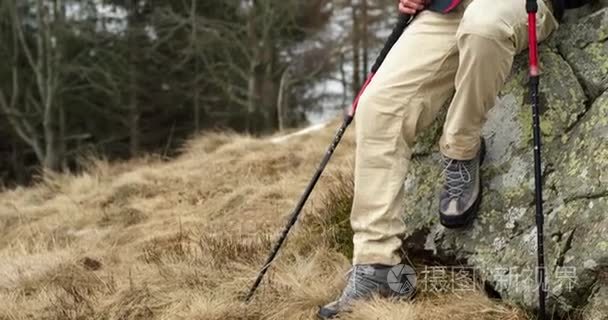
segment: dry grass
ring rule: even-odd
[[[323,130],[310,135],[298,136],[282,144],[271,144],[268,140],[230,134],[213,133],[194,140],[185,147],[184,154],[170,163],[151,158],[115,164],[104,161],[91,161],[86,172],[76,175],[49,175],[37,186],[0,192],[0,320],[48,319],[111,319],[124,320],[147,319],[277,319],[312,319],[319,305],[334,297],[338,292],[349,264],[347,256],[352,252],[348,223],[348,209],[351,204],[353,148],[352,130],[341,145],[305,210],[304,218],[294,229],[286,245],[251,304],[245,305],[241,300],[296,200],[310,177],[333,134],[333,130]],[[344,319],[527,319],[517,308],[492,301],[477,291],[463,296],[422,294],[414,304],[375,300],[362,305]]]

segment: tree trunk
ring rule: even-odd
[[[65,109],[61,103],[59,105],[60,107],[58,111],[59,113],[59,133],[58,137],[59,147],[59,152],[61,156],[61,168],[66,171],[67,167],[67,160],[66,156],[68,147],[67,144],[67,122]]]
[[[263,74],[260,98],[260,105],[263,115],[263,126],[260,131],[274,130],[277,128],[276,117],[276,108],[277,98],[279,94],[279,86],[280,79],[275,76],[278,67],[277,58],[277,50],[275,47],[275,40],[272,35],[273,34],[266,33],[261,40],[262,42],[263,53],[262,58]]]
[[[129,74],[129,81],[130,85],[129,94],[128,120],[129,128],[129,150],[131,156],[135,156],[139,154],[140,147],[139,130],[139,122],[140,116],[138,108],[136,91],[137,89],[135,72],[135,67],[131,66]]]
[[[198,87],[198,83],[195,82],[194,87],[194,97],[193,108],[194,126],[195,132],[199,132],[201,128],[200,120],[201,116],[200,95],[200,88]],[[196,63],[195,72],[197,75],[199,72],[198,63]]]
[[[281,77],[277,101],[277,113],[278,127],[279,131],[283,131],[285,129],[284,118],[285,114],[285,110],[283,109],[284,105],[284,99],[286,90],[288,90],[288,87],[290,67],[287,67],[283,73]]]
[[[258,73],[259,65],[259,59],[255,56],[250,63],[249,77],[248,82],[248,103],[247,112],[246,129],[248,133],[253,134],[256,129],[256,113],[259,103],[260,82]]]
[[[11,155],[11,167],[14,174],[14,179],[17,184],[25,184],[25,178],[26,174],[25,169],[23,162],[23,152],[15,142],[12,142],[11,145],[12,150]]]
[[[351,0],[351,10],[353,27],[352,28],[352,41],[353,63],[353,71],[352,88],[353,96],[357,94],[361,85],[360,74],[360,24],[358,14],[358,7],[357,0]]]
[[[258,94],[260,90],[260,86],[258,72],[261,63],[260,60],[260,47],[255,23],[256,9],[257,5],[256,1],[252,1],[252,3],[248,17],[248,40],[251,50],[251,59],[249,67],[248,92],[248,98],[246,121],[246,129],[248,133],[252,134],[254,130],[254,116],[258,103]]]
[[[368,5],[367,0],[361,0],[361,39],[362,55],[363,55],[362,59],[363,65],[362,70],[362,79],[365,80],[369,71],[369,65],[368,67],[369,59],[369,55],[368,51],[369,49],[368,36],[369,38],[368,31],[369,22],[368,13]]]
[[[341,105],[344,106],[346,105],[346,102],[348,98],[348,91],[349,91],[348,87],[348,83],[346,73],[346,71],[344,67],[346,60],[344,56],[341,52],[340,57],[340,69],[339,67],[340,72],[342,87],[342,101]]]
[[[66,139],[68,127],[67,126],[66,111],[61,97],[56,93],[54,94],[53,105],[55,103],[57,124],[56,147],[57,152],[59,155],[59,167],[63,170],[67,169],[67,161],[66,157],[67,151],[67,143]],[[66,19],[66,9],[63,0],[54,0],[54,7],[55,25],[54,36],[56,40],[60,39],[64,36]],[[55,47],[52,51],[54,54],[54,61],[63,61],[62,41],[56,41]],[[59,65],[54,65],[54,71],[51,78],[58,79],[60,70]],[[58,87],[56,83],[54,87]]]
[[[131,156],[139,155],[140,147],[139,126],[140,114],[138,103],[138,97],[137,68],[136,66],[137,62],[135,54],[136,50],[136,33],[137,23],[136,0],[129,0],[128,5],[128,35],[129,55],[128,59],[129,63],[128,80],[128,121],[127,121],[129,128],[129,151]]]
[[[191,45],[194,51],[192,56],[194,60],[193,90],[194,91],[193,104],[193,108],[194,126],[195,132],[200,131],[200,91],[198,78],[200,73],[200,67],[198,55],[199,49],[198,51],[197,27],[197,21],[196,17],[197,3],[198,0],[191,0],[191,13],[190,11],[191,18],[191,26],[192,30],[191,35]]]
[[[61,170],[62,157],[61,150],[60,127],[58,121],[58,108],[55,102],[55,89],[57,86],[56,82],[58,69],[57,62],[59,55],[55,53],[58,51],[57,44],[57,35],[53,33],[52,26],[50,21],[51,17],[43,6],[41,0],[38,1],[39,19],[39,24],[42,28],[39,32],[39,58],[39,90],[44,111],[43,116],[43,130],[45,145],[45,158],[43,164],[45,168],[53,171],[57,171]],[[55,26],[59,25],[58,17],[60,16],[58,0],[55,0],[52,7]],[[51,38],[56,40],[54,45]]]
[[[45,141],[45,157],[43,165],[47,169],[54,171],[59,171],[61,168],[62,156],[60,151],[59,130],[56,114],[52,106],[48,105],[45,108],[43,124],[43,129]]]

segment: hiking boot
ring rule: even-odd
[[[356,301],[368,299],[375,295],[383,297],[391,297],[403,299],[408,299],[414,297],[416,280],[414,271],[410,266],[404,265],[391,266],[377,265],[356,265],[351,268],[347,283],[341,295],[337,300],[326,305],[320,308],[318,315],[321,319],[330,319],[342,312],[348,312]]]
[[[439,199],[439,206],[440,220],[441,224],[447,228],[460,228],[469,225],[476,215],[481,201],[481,184],[480,165],[482,164],[485,151],[485,144],[482,139],[481,147],[476,157],[470,160],[456,160],[443,156],[443,166],[444,184]]]

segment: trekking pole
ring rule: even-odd
[[[411,20],[411,16],[402,14],[379,55],[359,93],[354,100],[351,108],[345,116],[342,125],[338,130],[331,145],[328,148],[319,166],[291,214],[288,222],[277,241],[273,247],[270,254],[259,272],[257,277],[245,299],[246,303],[250,301],[280,249],[287,237],[291,229],[296,222],[306,202],[313,190],[321,175],[341,140],[346,130],[353,120],[358,105],[359,99],[393,46],[397,41]]]
[[[536,31],[538,4],[536,0],[526,0],[526,8],[528,15],[529,53],[530,77],[530,89],[533,118],[534,154],[535,188],[536,223],[537,231],[537,256],[538,260],[537,273],[537,280],[539,287],[539,303],[538,320],[545,320],[546,310],[545,266],[544,257],[544,239],[543,230],[544,224],[543,205],[542,182],[541,149],[540,115],[539,102],[539,88],[540,78],[538,58],[538,54],[537,35]]]

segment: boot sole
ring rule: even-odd
[[[446,228],[451,229],[461,229],[466,227],[470,225],[474,220],[477,216],[482,199],[483,193],[483,181],[481,173],[481,167],[485,159],[486,147],[484,138],[482,139],[481,148],[481,154],[479,174],[478,173],[479,179],[480,188],[478,196],[471,207],[462,214],[457,216],[448,216],[443,214],[439,212],[440,219],[440,223]]]
[[[323,311],[323,307],[317,313],[317,319],[322,320],[327,320],[334,319],[342,314],[348,313],[349,311],[336,312],[332,311]],[[391,295],[392,296],[382,297],[384,298],[390,300],[402,302],[408,302],[414,300],[418,294],[418,290],[415,290],[411,295],[407,296]]]
[[[345,314],[351,311],[340,311],[328,310],[321,307],[317,313],[317,319],[322,320],[327,320],[334,319],[341,314]],[[413,301],[417,296],[419,291],[415,289],[411,295],[396,295],[398,294],[392,295],[381,295],[382,298],[390,300],[402,302],[406,302]]]

